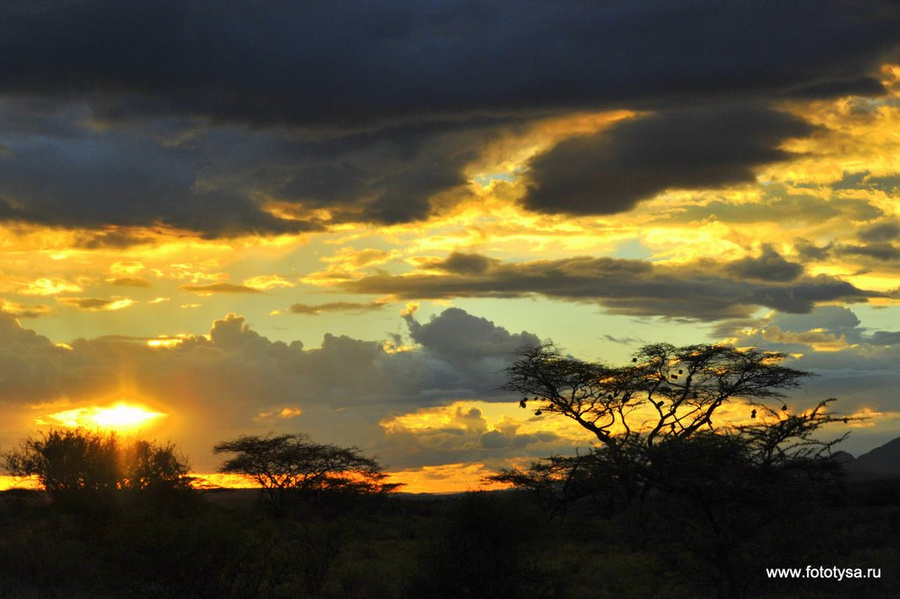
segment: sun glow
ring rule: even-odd
[[[164,413],[153,411],[143,406],[121,402],[111,406],[101,407],[97,406],[77,408],[35,418],[35,423],[39,425],[53,425],[60,426],[98,428],[121,431],[126,431],[150,424],[158,419],[168,416]]]

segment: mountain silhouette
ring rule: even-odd
[[[831,455],[832,459],[840,464],[850,473],[856,475],[875,475],[879,477],[900,477],[900,436],[856,458],[844,451],[838,451]]]
[[[856,470],[863,472],[888,476],[900,476],[900,436],[858,457],[853,463]]]

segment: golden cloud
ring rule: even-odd
[[[111,311],[123,309],[133,305],[135,301],[129,298],[114,298],[110,299],[96,298],[56,298],[57,303],[82,310],[91,311]]]
[[[243,286],[262,291],[267,291],[271,289],[282,288],[290,288],[295,286],[295,284],[278,275],[261,275],[243,280]]]

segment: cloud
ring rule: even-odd
[[[448,308],[439,315],[431,318],[429,322],[423,324],[416,320],[414,312],[404,316],[409,328],[411,338],[428,350],[456,361],[473,362],[487,358],[496,358],[507,361],[524,347],[540,346],[540,339],[533,334],[524,331],[520,333],[510,333],[505,329],[497,327],[489,320],[471,315],[459,308]]]
[[[838,96],[853,91],[879,91],[869,76],[886,53],[897,47],[898,15],[893,3],[878,1],[855,5],[825,0],[797,4],[772,1],[681,4],[663,1],[635,4],[602,4],[526,2],[512,14],[504,2],[422,5],[388,1],[375,6],[356,1],[322,10],[284,0],[221,5],[170,0],[144,0],[124,6],[110,0],[58,1],[27,8],[20,4],[6,5],[0,15],[0,69],[8,73],[5,90],[51,96],[73,91],[88,95],[112,118],[129,113],[203,115],[215,120],[262,124],[366,123],[416,115],[463,114],[479,110],[545,109],[626,100],[658,101],[676,94],[750,94]],[[758,31],[766,31],[766,44],[759,44]],[[465,79],[478,85],[457,85]]]
[[[463,297],[484,297],[501,298],[539,296],[577,302],[596,302],[611,313],[635,316],[661,316],[710,321],[747,316],[760,306],[793,313],[808,313],[816,304],[833,301],[862,302],[882,294],[861,289],[839,279],[825,275],[804,275],[798,265],[784,260],[769,248],[760,257],[721,264],[705,261],[684,265],[658,265],[638,260],[584,257],[511,263],[486,260],[490,266],[478,273],[415,274],[395,275],[382,274],[342,283],[340,287],[356,293],[391,294],[400,299],[445,299]]]
[[[849,345],[844,335],[839,336],[819,329],[802,332],[782,331],[778,325],[771,325],[761,332],[762,339],[769,343],[786,344],[800,344],[808,346],[818,351],[836,351],[844,349]]]
[[[277,409],[269,410],[261,412],[253,419],[257,421],[263,421],[275,419],[289,419],[298,417],[302,415],[302,411],[300,408],[290,407],[286,407],[279,410]]]
[[[860,349],[868,346],[891,345],[897,338],[897,333],[889,331],[870,331],[862,326],[859,318],[850,308],[833,305],[824,305],[802,314],[792,314],[774,311],[759,319],[745,319],[720,322],[712,333],[719,338],[728,338],[740,344],[774,347],[788,353],[805,353],[810,347],[819,351],[833,351],[837,349]]]
[[[63,113],[59,118],[72,120],[71,131],[59,132],[53,119],[46,117],[34,125],[32,132],[18,134],[6,131],[1,135],[14,152],[14,157],[0,161],[0,200],[16,207],[3,216],[7,219],[74,228],[101,228],[105,230],[92,233],[82,233],[76,243],[87,249],[129,247],[152,241],[151,236],[131,228],[164,226],[197,231],[211,237],[231,235],[259,230],[271,233],[299,232],[315,228],[315,224],[279,219],[263,211],[247,190],[208,182],[204,164],[217,149],[201,140],[193,144],[172,143],[111,127],[98,131],[84,123],[84,115]],[[0,114],[5,121],[16,122],[24,118],[16,100],[0,102]]]
[[[511,400],[497,389],[502,385],[502,372],[522,343],[537,341],[532,333],[510,333],[484,319],[453,309],[424,324],[414,323],[418,344],[392,353],[382,340],[363,340],[326,333],[318,347],[306,348],[301,341],[273,341],[253,330],[242,316],[231,314],[214,321],[207,335],[181,335],[173,343],[159,343],[157,338],[104,337],[72,340],[65,349],[25,328],[11,318],[0,315],[0,384],[4,389],[4,411],[25,424],[35,417],[28,406],[44,404],[74,409],[125,399],[144,402],[172,415],[163,426],[191,457],[195,467],[212,469],[210,447],[229,431],[310,430],[329,442],[370,447],[384,456],[390,444],[395,467],[429,462],[428,455],[406,460],[396,443],[388,444],[379,422],[399,414],[451,404],[462,399],[478,399],[485,403]],[[460,331],[471,336],[471,345],[464,344]],[[16,440],[3,438],[3,445]]]
[[[114,298],[110,299],[100,298],[56,298],[56,301],[60,304],[82,310],[91,311],[110,311],[123,309],[135,304],[134,300],[127,298]]]
[[[26,296],[44,296],[83,291],[80,284],[71,282],[59,277],[39,277],[35,278],[20,276],[4,276],[0,275],[0,290]]]
[[[631,346],[640,345],[644,345],[647,343],[639,338],[629,337],[617,337],[607,334],[603,334],[602,338],[612,343],[626,345]]]
[[[422,324],[408,315],[409,332],[416,344],[404,352],[389,353],[382,342],[326,334],[319,347],[305,347],[301,341],[273,341],[253,330],[242,317],[231,314],[212,323],[208,335],[183,335],[178,343],[150,345],[145,338],[111,337],[72,340],[65,349],[8,318],[0,316],[0,382],[4,389],[4,412],[11,421],[31,422],[38,415],[64,409],[78,409],[126,399],[142,402],[170,415],[160,427],[190,456],[195,468],[210,470],[216,466],[209,448],[229,435],[301,430],[314,431],[317,440],[364,447],[397,469],[473,461],[500,465],[508,458],[565,452],[586,440],[580,428],[565,419],[538,419],[519,409],[509,410],[516,400],[497,390],[516,349],[539,338],[531,332],[513,333],[459,309],[450,309]],[[839,396],[841,411],[853,411],[864,406],[883,411],[889,409],[893,390],[900,382],[896,368],[899,347],[855,342],[862,333],[851,311],[827,305],[805,315],[780,315],[768,321],[770,331],[780,330],[781,339],[743,338],[769,349],[802,349],[806,354],[790,365],[817,372],[791,405],[809,404],[828,396]],[[809,343],[832,342],[845,338],[846,348],[829,353],[812,351]],[[15,442],[8,430],[0,440],[5,446]],[[884,333],[869,338],[887,340],[898,333]]]
[[[426,219],[433,211],[432,201],[446,194],[466,195],[467,178],[462,171],[479,155],[479,148],[496,136],[500,127],[522,120],[506,117],[425,125],[399,125],[371,132],[343,131],[312,137],[297,131],[237,128],[201,122],[161,124],[162,133],[147,133],[153,124],[141,120],[106,123],[99,129],[86,123],[87,115],[62,109],[55,118],[68,122],[63,132],[51,112],[20,133],[5,131],[0,137],[14,152],[11,158],[0,161],[0,218],[69,227],[102,228],[102,232],[80,234],[78,244],[84,248],[125,247],[153,241],[140,227],[194,231],[211,238],[252,234],[294,234],[320,230],[332,223],[370,221],[388,224]],[[3,99],[0,91],[0,118],[14,123],[27,119],[26,99]]]
[[[19,318],[36,318],[50,314],[50,307],[42,304],[36,304],[32,305],[9,301],[0,299],[0,315],[4,314]]]
[[[280,154],[269,158],[266,170],[280,164],[283,182],[271,191],[274,197],[307,210],[321,208],[328,210],[332,219],[339,221],[351,220],[391,224],[426,219],[433,211],[432,200],[451,191],[465,196],[467,179],[463,172],[466,166],[477,158],[481,147],[498,135],[501,127],[515,123],[518,119],[504,117],[463,122],[394,126],[371,132],[346,134],[334,139],[311,143],[299,140],[280,149]]]
[[[577,214],[613,214],[630,210],[638,202],[668,189],[712,188],[755,181],[755,167],[788,159],[790,154],[778,148],[788,138],[808,135],[813,129],[797,117],[757,106],[737,105],[668,110],[626,121],[599,133],[567,139],[533,160],[530,166],[531,183],[524,201],[526,208],[541,212]]]
[[[243,283],[244,286],[262,291],[266,291],[277,288],[290,288],[295,286],[293,283],[278,275],[261,275],[245,280]]]
[[[889,262],[900,260],[900,247],[888,242],[876,242],[859,244],[831,242],[823,246],[818,246],[804,239],[796,239],[795,244],[796,251],[803,260],[811,260],[822,261],[835,258],[854,259],[857,263],[882,265]]]
[[[289,312],[293,314],[312,315],[317,315],[328,312],[355,312],[359,313],[383,309],[387,305],[383,302],[376,301],[367,303],[353,302],[332,302],[316,305],[298,303],[294,304],[289,308]]]
[[[896,345],[900,344],[900,331],[875,331],[868,341],[874,345],[882,345],[886,346],[891,345]]]
[[[900,239],[900,223],[893,221],[888,221],[873,225],[862,230],[859,234],[859,238],[864,241],[874,243],[883,243],[893,241]]]
[[[896,411],[894,390],[900,383],[896,362],[900,355],[900,331],[869,331],[851,309],[839,306],[820,306],[805,314],[772,313],[761,319],[720,324],[718,333],[740,346],[755,346],[792,355],[789,366],[817,375],[806,380],[793,401],[807,404],[830,397],[839,399],[833,408],[839,412],[848,414],[859,411],[890,412]],[[870,448],[887,441],[892,429],[876,416],[872,423],[872,431],[863,436],[855,432],[844,449],[855,451]],[[893,428],[893,437],[899,432]]]
[[[118,231],[96,232],[89,231],[85,232],[79,232],[75,240],[74,247],[92,250],[109,248],[122,249],[143,245],[150,244],[155,241],[155,237],[137,232]],[[31,220],[34,216],[30,217],[24,212],[19,212],[16,217],[23,220]]]
[[[583,437],[561,436],[557,432],[528,426],[526,422],[504,416],[498,419],[489,418],[479,406],[471,402],[457,402],[447,406],[424,409],[383,420],[379,423],[386,433],[384,453],[390,458],[401,453],[404,457],[404,467],[447,465],[463,461],[501,464],[508,458],[537,457],[571,450],[578,441],[584,441]]]
[[[452,252],[446,259],[433,262],[428,265],[429,267],[455,274],[464,275],[476,275],[485,273],[490,267],[499,263],[499,260],[489,258],[478,254],[457,252]]]
[[[741,279],[754,279],[762,281],[781,282],[788,282],[793,281],[803,274],[804,268],[801,264],[790,262],[781,257],[771,246],[765,245],[762,249],[760,257],[748,257],[734,261],[726,265],[724,269],[728,274]]]
[[[150,282],[139,277],[117,277],[110,282],[113,286],[136,287],[149,287],[151,286]]]
[[[806,331],[818,328],[823,328],[830,331],[843,333],[857,328],[862,322],[851,309],[839,306],[821,306],[806,314],[777,314],[771,320],[789,331]]]
[[[900,259],[900,247],[894,245],[890,243],[870,243],[861,245],[845,244],[847,245],[835,244],[833,249],[836,254],[843,256],[858,256],[866,258],[872,258],[878,261],[891,261]]]
[[[801,223],[818,224],[834,219],[858,221],[867,221],[882,216],[883,212],[866,199],[817,197],[803,190],[791,189],[776,183],[771,183],[760,189],[760,201],[735,203],[724,199],[715,199],[699,204],[673,208],[667,216],[681,222],[696,222],[713,217],[717,220],[726,223],[748,224],[787,221]]]
[[[85,371],[79,373],[73,366],[77,366],[77,360],[71,360],[72,356],[69,351],[53,344],[49,339],[21,326],[16,319],[4,314],[0,313],[0,381],[4,390],[2,402],[8,405],[22,404],[26,402],[39,402],[62,396],[70,389],[77,389],[76,380],[90,375]]]
[[[259,288],[242,285],[237,285],[229,283],[212,283],[199,285],[191,284],[180,285],[179,289],[186,291],[203,295],[209,295],[219,293],[231,294],[236,293],[264,293]]]
[[[553,115],[626,109],[643,114],[604,133],[565,140],[533,160],[526,206],[547,213],[608,214],[628,210],[637,202],[668,188],[714,187],[751,180],[757,168],[789,156],[778,145],[789,137],[808,134],[810,127],[769,107],[785,99],[885,93],[877,79],[878,67],[898,50],[900,15],[891,1],[877,0],[860,5],[828,0],[794,3],[766,0],[729,2],[553,3],[528,0],[511,14],[505,2],[430,4],[348,2],[319,9],[286,0],[220,4],[191,0],[137,0],[125,6],[111,0],[52,0],[35,4],[8,3],[0,7],[0,71],[7,74],[0,88],[0,219],[93,230],[79,235],[83,249],[122,248],[153,242],[149,229],[188,231],[207,238],[307,233],[350,221],[395,224],[428,219],[467,195],[468,169],[494,140]]]

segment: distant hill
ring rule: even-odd
[[[848,469],[855,472],[876,474],[882,476],[900,477],[900,437],[895,439],[860,456],[851,462],[847,463]]]
[[[838,451],[831,454],[831,459],[836,462],[848,469],[853,469],[855,466],[856,458],[851,454],[845,451]]]

